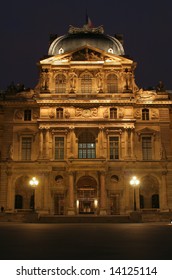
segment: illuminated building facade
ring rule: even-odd
[[[27,90],[14,91],[11,86],[0,102],[0,145],[1,149],[0,174],[0,205],[7,212],[15,212],[23,210],[34,209],[41,214],[56,215],[122,215],[131,213],[134,209],[134,192],[135,194],[136,210],[142,212],[146,211],[169,212],[172,207],[172,164],[171,135],[171,101],[161,82],[155,91],[145,91],[138,88],[135,82],[134,72],[137,64],[125,55],[121,35],[111,36],[105,34],[102,26],[95,28],[90,28],[86,25],[82,28],[76,28],[71,25],[67,34],[53,39],[49,47],[48,56],[39,62],[40,74],[38,83],[34,90]],[[130,184],[131,176],[137,176],[140,182],[139,186],[134,190]],[[35,190],[29,185],[29,181],[32,177],[36,177],[39,183]]]

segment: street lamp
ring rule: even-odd
[[[29,183],[33,188],[33,211],[35,208],[35,188],[39,183],[39,181],[35,178],[37,177],[33,177],[29,182]]]
[[[136,211],[136,197],[135,188],[138,184],[139,186],[140,181],[138,180],[136,176],[132,176],[134,177],[130,180],[130,185],[134,187],[134,211]]]

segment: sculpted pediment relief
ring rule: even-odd
[[[97,61],[104,60],[104,57],[101,52],[99,52],[89,48],[84,48],[82,49],[77,51],[73,53],[71,57],[71,61]]]

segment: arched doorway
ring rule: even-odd
[[[23,199],[22,195],[17,194],[16,196],[15,194],[15,209],[22,209],[23,207]]]
[[[15,192],[14,207],[16,210],[19,209],[33,209],[34,207],[34,191],[29,184],[29,177],[27,176],[22,176],[18,178],[15,183]]]
[[[152,176],[146,176],[141,180],[140,189],[140,208],[143,209],[158,209],[159,207],[159,187],[158,182],[156,178]]]
[[[78,180],[77,185],[77,208],[78,214],[93,214],[97,213],[98,202],[97,187],[97,183],[95,179],[93,177],[89,176],[83,176]]]

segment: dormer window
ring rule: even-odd
[[[112,48],[109,48],[108,51],[108,53],[112,53],[113,54],[114,53]]]
[[[63,54],[64,53],[64,49],[62,48],[59,49],[59,54]]]

